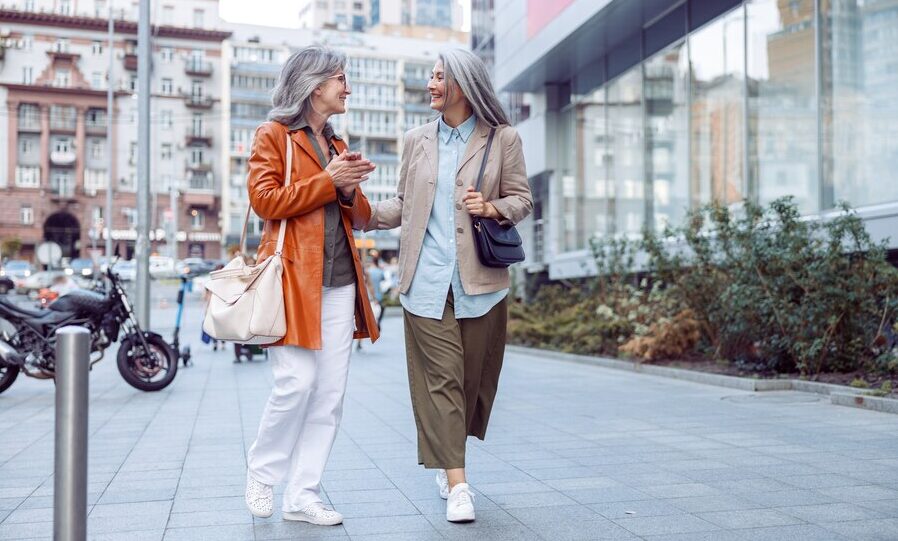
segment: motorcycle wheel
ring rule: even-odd
[[[4,391],[10,387],[17,378],[19,371],[19,367],[4,366],[6,367],[0,367],[0,393],[4,392]]]
[[[158,391],[168,386],[173,380],[177,372],[178,364],[178,355],[160,335],[153,333],[145,333],[145,338],[150,350],[146,351],[140,338],[134,334],[125,337],[120,345],[117,357],[117,365],[120,373],[127,383],[140,390],[149,392]]]

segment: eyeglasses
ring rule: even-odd
[[[327,78],[330,79],[336,79],[343,85],[344,89],[348,88],[349,84],[345,74],[337,74],[339,75],[334,75]]]

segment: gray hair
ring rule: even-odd
[[[293,53],[283,67],[272,93],[272,109],[268,115],[268,120],[273,120],[289,126],[305,118],[311,109],[311,96],[313,91],[338,71],[345,70],[346,56],[342,52],[322,46],[310,46]]]
[[[457,83],[465,97],[470,104],[477,118],[494,127],[510,124],[493,87],[488,69],[482,60],[470,51],[459,49],[449,49],[440,53],[439,58],[443,64],[445,77],[448,89],[453,82]]]

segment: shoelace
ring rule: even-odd
[[[474,499],[474,494],[470,490],[464,489],[459,492],[456,503],[460,505],[460,504],[469,503],[473,505]]]
[[[331,518],[336,516],[336,512],[327,508],[323,506],[318,506],[312,505],[302,510],[302,512],[306,514],[315,518]]]

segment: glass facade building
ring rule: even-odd
[[[644,227],[661,230],[668,224],[680,224],[688,210],[712,201],[734,206],[745,200],[766,203],[782,196],[791,195],[805,215],[824,214],[843,200],[876,216],[874,228],[898,238],[898,0],[772,0],[663,2],[632,0],[628,2],[600,2],[594,13],[568,25],[568,35],[544,48],[539,42],[548,39],[538,33],[516,41],[514,27],[497,28],[497,65],[513,65],[498,76],[500,88],[527,92],[534,107],[530,119],[518,126],[522,136],[545,142],[531,145],[528,159],[542,151],[529,172],[543,210],[530,232],[531,252],[543,260],[530,263],[560,277],[586,272],[583,263],[565,268],[562,261],[587,250],[591,236],[639,234]],[[582,2],[574,2],[548,21],[535,21],[550,33],[576,19]],[[564,51],[581,61],[558,68],[554,55]],[[528,2],[521,1],[516,9],[527,9]]]

